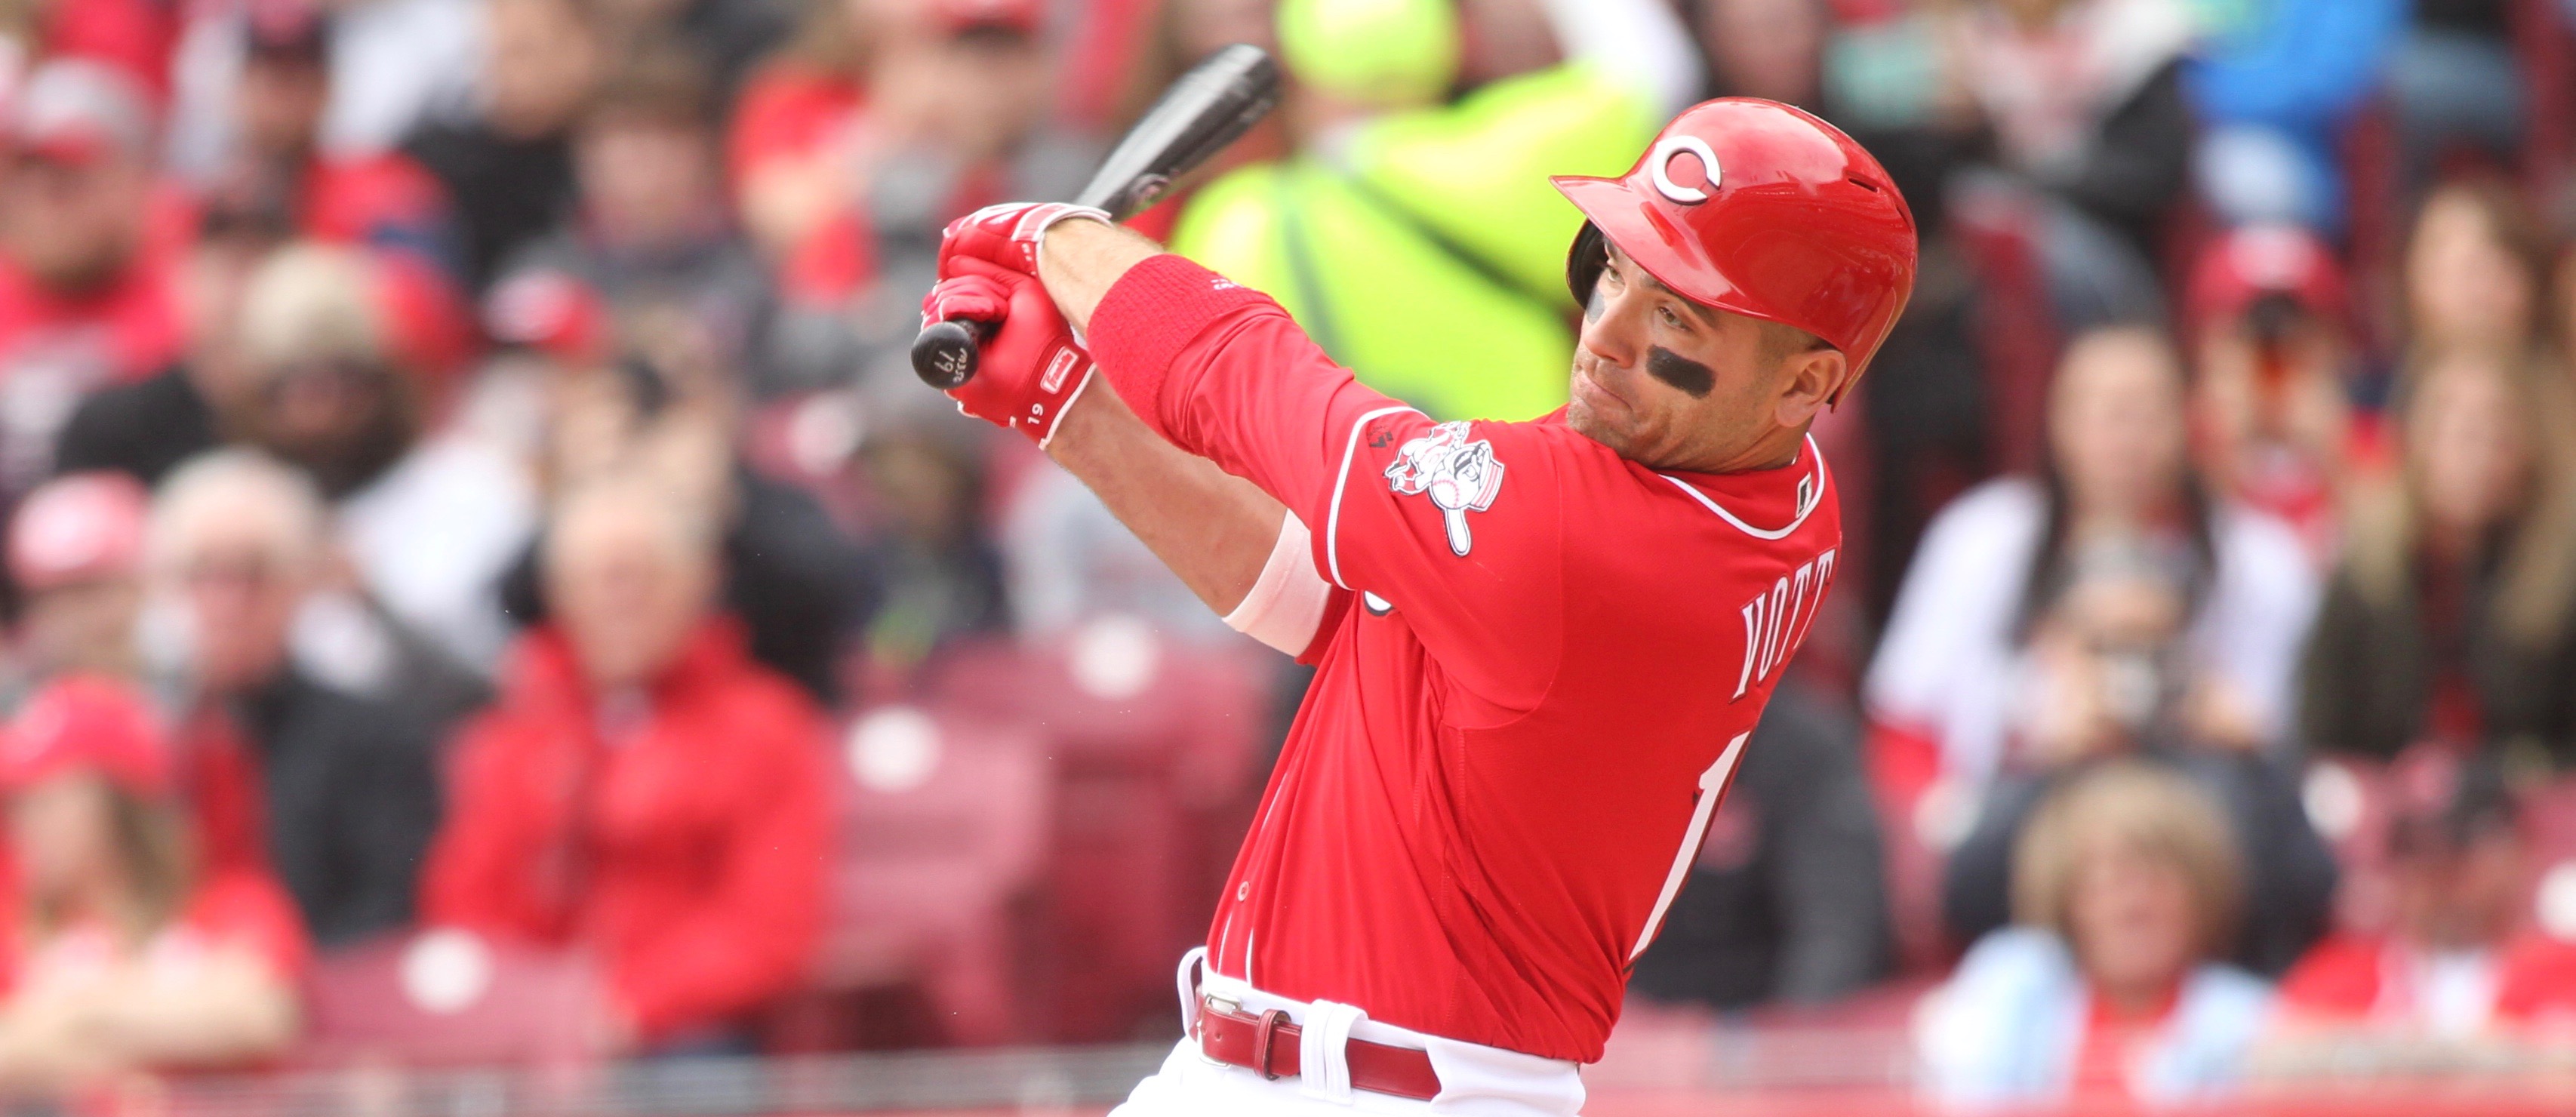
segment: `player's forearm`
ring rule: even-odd
[[[1039,277],[1067,322],[1078,331],[1088,333],[1092,314],[1111,287],[1135,265],[1163,251],[1161,247],[1140,234],[1092,219],[1071,219],[1047,228],[1039,258]]]
[[[1094,491],[1107,507],[1209,607],[1221,615],[1233,612],[1254,586],[1280,533],[1285,507],[1249,482],[1226,474],[1210,461],[1179,450],[1143,424],[1104,380],[1095,382],[1064,418],[1046,449],[1050,456]]]

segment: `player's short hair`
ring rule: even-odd
[[[1834,347],[1829,342],[1801,328],[1769,320],[1755,319],[1760,338],[1759,356],[1764,366],[1774,366],[1791,357]]]
[[[2015,844],[2011,887],[2014,918],[2024,924],[2051,930],[2072,943],[2072,893],[2087,859],[2109,844],[2171,865],[2187,880],[2195,906],[2199,957],[2224,956],[2231,946],[2244,905],[2244,867],[2228,823],[2208,793],[2172,769],[2134,760],[2118,760],[2091,768],[2051,792],[2031,816]]]

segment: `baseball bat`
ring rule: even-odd
[[[1278,103],[1280,71],[1261,48],[1235,43],[1214,53],[1175,81],[1111,151],[1075,202],[1105,210],[1113,221],[1123,221],[1153,205],[1176,180],[1243,135]],[[970,382],[977,370],[981,343],[990,336],[990,324],[952,320],[929,323],[914,341],[909,355],[917,376],[935,389],[950,390]]]

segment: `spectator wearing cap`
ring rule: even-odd
[[[141,610],[144,525],[148,495],[134,480],[114,472],[61,476],[38,487],[20,504],[10,523],[7,554],[9,576],[18,601],[14,664],[27,680],[38,681],[69,671],[130,678],[138,673],[136,624]]]
[[[301,235],[329,242],[370,246],[445,279],[463,274],[451,202],[438,180],[404,155],[385,150],[395,136],[375,145],[340,147],[325,142],[324,120],[345,71],[333,64],[334,19],[354,11],[421,5],[425,0],[338,6],[338,16],[306,0],[253,0],[237,12],[242,53],[236,75],[202,95],[231,106],[222,150],[200,177],[211,187],[265,198],[286,211]]]
[[[164,367],[179,354],[183,334],[174,276],[185,223],[176,197],[155,187],[151,159],[151,110],[143,90],[121,70],[89,60],[65,60],[41,65],[18,92],[7,112],[9,161],[0,175],[0,493],[20,494],[50,471],[55,439],[81,395],[101,387],[140,380]]]
[[[2308,749],[2386,760],[2423,740],[2516,754],[2520,761],[2576,763],[2576,615],[2576,472],[2566,457],[2576,445],[2576,400],[2566,379],[2493,349],[2459,348],[2419,357],[2403,380],[2394,424],[2398,469],[2357,489],[2347,504],[2344,555],[2329,584],[2300,672],[2299,730]]]
[[[438,818],[432,753],[437,715],[428,702],[391,700],[351,693],[300,665],[297,644],[333,646],[328,595],[317,589],[325,562],[324,508],[307,480],[253,451],[236,449],[197,459],[174,474],[154,503],[148,537],[150,576],[167,609],[160,628],[177,646],[163,650],[186,714],[177,731],[181,790],[198,819],[203,859],[209,864],[265,866],[282,880],[317,940],[331,946],[403,925],[411,916],[420,862]]]
[[[2390,767],[2385,785],[2395,801],[2383,836],[2387,857],[2375,873],[2389,900],[2385,922],[2342,932],[2317,945],[2283,980],[2273,1056],[2291,1061],[2301,1045],[2324,1042],[2375,1042],[2421,1051],[2417,1045],[2481,1040],[2544,1016],[2576,1010],[2576,949],[2523,919],[2530,851],[2515,802],[2493,760],[2467,759],[2436,745],[2411,750]]]
[[[2202,466],[2226,497],[2274,516],[2297,529],[2319,568],[2329,565],[2335,547],[2334,505],[2351,457],[2375,458],[2370,442],[2377,424],[2356,422],[2353,398],[2364,391],[2358,353],[2347,324],[2345,282],[2329,248],[2312,234],[2292,226],[2260,226],[2235,229],[2208,247],[2192,270],[2186,293],[2186,318],[2192,330],[2196,371],[2192,402]]]
[[[712,526],[666,498],[662,487],[631,477],[595,481],[567,494],[554,515],[544,567],[553,616],[515,647],[499,701],[463,731],[453,765],[449,821],[438,838],[423,885],[424,918],[502,937],[592,953],[606,968],[605,1014],[628,1041],[649,1049],[722,1042],[748,1012],[801,978],[821,929],[832,823],[821,711],[789,681],[748,659],[739,623],[713,610],[718,542]]]
[[[180,463],[216,446],[247,409],[241,341],[242,304],[251,276],[270,253],[293,236],[290,216],[271,199],[237,191],[212,193],[200,200],[197,230],[179,269],[179,289],[188,342],[176,362],[142,381],[103,387],[84,398],[68,420],[56,445],[55,468],[63,472],[114,470],[154,486]]]
[[[839,376],[845,367],[791,369],[783,363],[795,325],[781,315],[769,271],[737,230],[727,205],[709,85],[693,57],[673,44],[657,42],[632,47],[607,73],[575,125],[572,150],[580,203],[556,231],[515,254],[501,269],[504,277],[532,269],[574,276],[600,294],[627,333],[653,318],[676,319],[702,338],[731,388],[758,396]]]
[[[0,741],[0,787],[6,790],[9,850],[16,870],[5,891],[9,919],[0,950],[0,1082],[17,1091],[60,1091],[99,1085],[126,1072],[251,1066],[284,1050],[299,1026],[296,993],[309,948],[291,904],[272,878],[253,868],[198,863],[181,806],[174,797],[168,744],[142,697],[124,685],[98,676],[70,675],[32,696]]]
[[[241,336],[245,406],[236,428],[250,442],[305,471],[332,503],[339,536],[366,593],[404,627],[425,636],[456,663],[487,672],[509,635],[495,587],[501,574],[525,545],[534,527],[534,495],[505,453],[466,434],[427,436],[430,390],[395,342],[393,288],[379,258],[350,248],[303,243],[280,250],[260,266],[245,295]]]
[[[232,3],[181,5],[186,21],[170,70],[174,88],[169,165],[195,182],[212,179],[250,122],[240,116],[232,96],[243,77],[265,63],[283,59],[315,68],[327,82],[314,111],[314,146],[335,157],[362,158],[389,151],[424,118],[461,109],[471,101],[478,57],[487,28],[476,0],[238,0]]]
[[[607,61],[607,48],[584,0],[488,0],[480,98],[473,114],[426,122],[403,141],[403,150],[441,180],[458,207],[469,289],[479,293],[487,287],[503,261],[556,227],[577,205],[571,141],[572,127]]]
[[[2247,883],[2218,808],[2182,777],[2132,762],[2095,768],[2052,794],[2019,839],[2012,886],[2015,926],[1992,932],[1972,946],[1951,977],[1920,1006],[1914,1023],[1922,1089],[1945,1103],[1989,1106],[2203,1102],[2226,1096],[2239,1082],[2272,1000],[2266,983],[2219,961],[2243,914]]]
[[[909,308],[934,279],[936,248],[944,224],[983,205],[1009,198],[1064,198],[1079,188],[1098,152],[1077,130],[1051,126],[1055,41],[1048,36],[1046,4],[1030,0],[932,0],[912,5],[852,3],[814,6],[803,37],[747,85],[729,140],[728,158],[744,226],[778,270],[783,297],[791,309],[849,315],[856,332],[833,336],[807,325],[795,336],[800,363],[838,371],[858,364],[872,391],[896,390],[914,323]]]

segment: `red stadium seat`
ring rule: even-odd
[[[845,991],[918,984],[950,1043],[987,1044],[1026,1039],[1027,999],[1015,960],[1024,950],[1015,918],[1037,886],[1053,812],[1052,765],[1031,735],[992,722],[891,706],[866,713],[851,723],[842,770],[849,776],[842,863],[835,879],[833,924],[817,967],[822,988]]]
[[[598,995],[593,971],[578,955],[485,939],[465,930],[435,929],[392,937],[320,956],[306,982],[307,1034],[293,1061],[303,1065],[332,1066],[390,1063],[412,1066],[463,1066],[518,1062],[579,1063],[595,1056]]]
[[[1054,822],[1048,861],[1050,945],[1060,960],[1048,985],[1055,1040],[1096,1041],[1127,1038],[1170,1011],[1170,971],[1182,951],[1203,941],[1215,901],[1257,799],[1256,766],[1270,711],[1260,660],[1272,654],[1249,645],[1212,647],[1173,640],[1130,618],[1106,617],[1038,646],[997,645],[957,651],[928,685],[936,704],[1005,719],[1039,736],[1057,761]]]

